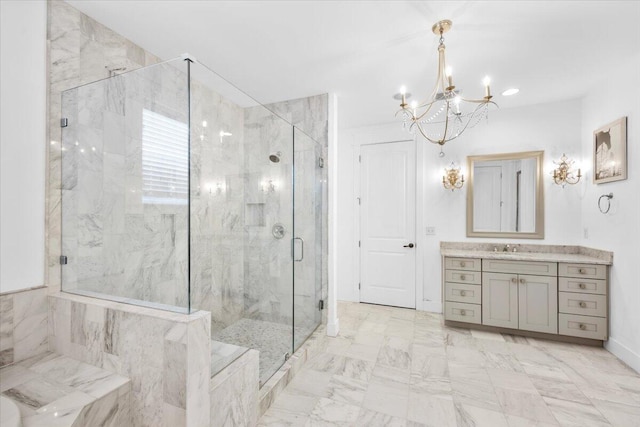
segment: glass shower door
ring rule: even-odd
[[[321,145],[299,129],[294,127],[294,211],[293,264],[294,281],[293,290],[294,331],[293,350],[297,350],[321,323],[322,247],[322,169],[324,165]]]

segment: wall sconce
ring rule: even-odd
[[[207,126],[208,124],[206,120],[205,119],[202,123],[200,130],[200,140],[203,141],[205,140],[207,132],[206,131]]]
[[[209,187],[209,194],[213,196],[219,196],[224,193],[225,193],[226,189],[226,186],[219,182],[216,183],[216,184]]]
[[[261,188],[264,193],[271,193],[275,192],[276,188],[276,186],[272,179],[267,181],[262,181],[261,184]]]
[[[456,167],[453,161],[448,168],[445,168],[445,173],[442,178],[442,182],[445,189],[453,191],[456,189],[461,189],[464,184],[464,176],[461,172],[461,167]]]
[[[564,188],[567,183],[572,185],[577,184],[580,180],[581,176],[581,171],[579,168],[576,176],[572,168],[575,161],[567,159],[566,154],[563,154],[559,162],[554,162],[558,167],[554,169],[552,173],[555,184],[560,185]]]

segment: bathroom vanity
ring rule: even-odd
[[[609,267],[612,263],[612,253],[576,246],[530,245],[519,245],[512,247],[508,245],[441,242],[444,317],[446,324],[554,339],[599,344],[608,339],[608,283]]]

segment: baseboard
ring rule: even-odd
[[[443,311],[441,302],[431,301],[422,301],[422,305],[417,307],[417,309],[421,311],[424,311],[436,313],[442,313]]]
[[[328,322],[327,325],[327,335],[331,337],[335,337],[338,335],[339,331],[339,319],[335,319],[335,322]]]
[[[604,345],[606,349],[617,357],[637,372],[640,373],[640,355],[636,353],[615,339],[610,337],[608,341]]]

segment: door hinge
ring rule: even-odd
[[[358,160],[361,164],[361,155],[358,156]]]
[[[60,121],[60,127],[62,127],[63,128],[68,126],[68,118],[61,118]]]
[[[318,164],[319,168],[324,168],[325,162],[323,157],[319,157],[318,160]]]
[[[357,197],[358,203],[358,205],[361,205],[361,198],[359,197]]]
[[[67,256],[61,255],[59,260],[61,265],[66,265],[68,263],[68,259]]]
[[[318,307],[320,311],[324,309],[324,300],[319,300]]]
[[[358,244],[359,247],[361,247],[361,241],[359,241]]]
[[[358,288],[360,291],[361,287],[361,283],[358,284]]]

